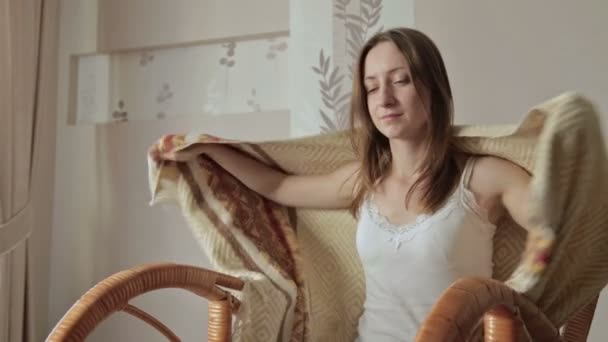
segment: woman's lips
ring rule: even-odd
[[[397,118],[403,115],[400,113],[394,113],[392,114],[387,114],[382,116],[381,119],[382,120],[392,120]]]

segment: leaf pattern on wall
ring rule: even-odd
[[[170,111],[171,104],[173,96],[173,91],[171,90],[171,86],[168,82],[164,82],[158,93],[156,97],[156,102],[158,106],[162,108],[156,115],[156,119],[166,119],[166,113]]]
[[[346,62],[342,65],[331,66],[331,56],[324,56],[323,48],[319,54],[319,64],[312,69],[320,78],[319,82],[321,99],[325,109],[320,108],[319,113],[323,122],[320,128],[323,132],[341,130],[349,127],[350,115],[350,91],[341,89],[345,75],[352,82],[353,73],[352,66],[357,57],[360,50],[367,39],[384,29],[383,25],[379,25],[383,7],[383,0],[360,0],[357,7],[351,5],[352,0],[334,0],[334,19],[342,22],[344,26],[346,43],[344,52]]]
[[[272,38],[268,40],[269,44],[268,46],[268,50],[266,54],[266,59],[271,60],[275,59],[279,53],[287,51],[288,45],[286,41],[276,41],[276,38]]]
[[[118,101],[117,109],[113,111],[112,116],[112,120],[115,122],[127,122],[128,120],[128,113],[125,108],[125,103],[122,99]]]
[[[237,113],[255,113],[269,111],[284,111],[288,109],[288,61],[289,42],[287,32],[272,36],[255,39],[235,37],[229,41],[213,42],[140,49],[78,56],[76,85],[71,94],[75,100],[75,120],[77,124],[86,123],[118,122],[157,119],[174,119],[181,116],[206,115],[219,115]],[[315,96],[317,90],[311,86]]]
[[[256,98],[257,94],[257,92],[255,88],[252,88],[250,94],[251,94],[251,98],[247,101],[247,105],[253,110],[251,111],[259,112],[261,111],[261,107]]]
[[[320,76],[319,84],[320,86],[321,99],[323,103],[333,114],[328,115],[323,109],[318,109],[324,124],[320,129],[324,132],[335,131],[346,127],[349,121],[339,120],[345,117],[334,114],[342,111],[346,112],[348,105],[348,101],[350,94],[347,92],[343,94],[341,85],[344,75],[341,71],[339,66],[331,67],[331,56],[324,56],[324,50],[322,49],[319,55],[319,61],[318,66],[312,66],[313,71]],[[337,121],[335,122],[331,119],[331,115],[336,115]]]
[[[154,54],[148,51],[145,51],[141,53],[139,63],[140,66],[145,66],[149,63],[151,63],[154,59]]]
[[[160,104],[164,103],[172,98],[173,94],[170,84],[168,82],[164,82],[166,83],[163,83],[161,89],[160,89],[156,98],[156,102]]]
[[[232,41],[221,45],[222,47],[226,49],[226,56],[222,57],[219,61],[220,64],[225,66],[229,68],[233,67],[235,63],[235,57],[234,59],[235,54],[236,42]]]

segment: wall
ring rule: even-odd
[[[231,0],[180,0],[176,2],[169,2],[165,0],[104,0],[99,2],[99,32],[98,48],[102,51],[121,49],[130,49],[137,47],[184,43],[190,43],[194,41],[221,39],[232,36],[258,36],[286,30],[289,24],[288,8],[289,0],[259,0],[253,1]]]
[[[93,284],[94,263],[91,248],[94,244],[92,233],[96,227],[96,209],[97,205],[95,191],[96,168],[95,157],[95,127],[72,127],[67,125],[67,95],[69,76],[69,54],[94,50],[96,42],[96,1],[60,1],[59,25],[57,111],[55,179],[53,222],[51,245],[51,256],[49,297],[49,327],[53,326],[79,295]]]
[[[70,55],[94,52],[97,48],[97,26],[98,10],[96,1],[61,0],[60,17],[58,108],[53,231],[52,235],[50,297],[48,323],[51,328],[78,298],[83,293],[100,280],[113,273],[139,264],[153,262],[176,262],[207,266],[207,262],[176,208],[168,206],[149,207],[146,152],[150,144],[167,132],[205,131],[220,136],[257,140],[283,138],[288,134],[289,124],[287,112],[265,112],[219,116],[184,117],[177,119],[104,124],[95,126],[69,125],[67,96],[69,77]],[[185,341],[206,340],[206,303],[191,294],[177,291],[167,291],[145,296],[134,302],[171,327]],[[101,325],[92,336],[91,341],[165,341],[157,333],[128,316],[119,314]]]
[[[606,18],[608,3],[602,0],[584,0],[580,1],[550,0],[524,1],[425,0],[416,2],[415,19],[417,28],[427,33],[436,43],[444,56],[454,92],[457,123],[516,123],[531,106],[567,90],[579,91],[594,101],[602,113],[608,112],[608,22]],[[608,320],[608,291],[604,290],[596,314],[589,341],[604,341],[608,335],[608,326],[600,324]],[[608,133],[608,123],[604,114],[603,119],[604,134]]]

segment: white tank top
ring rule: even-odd
[[[492,277],[493,236],[496,227],[488,221],[486,212],[477,203],[468,185],[475,159],[469,158],[458,186],[441,209],[430,215],[421,215],[412,223],[401,226],[394,225],[381,215],[370,198],[364,202],[361,208],[356,236],[357,249],[364,269],[366,285],[366,296],[363,313],[358,324],[359,342],[413,341],[418,330],[430,312],[431,308],[446,288],[459,278],[467,276]]]

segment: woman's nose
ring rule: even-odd
[[[395,103],[395,100],[394,95],[390,86],[384,86],[380,87],[380,100],[382,105],[385,106],[389,106]]]

